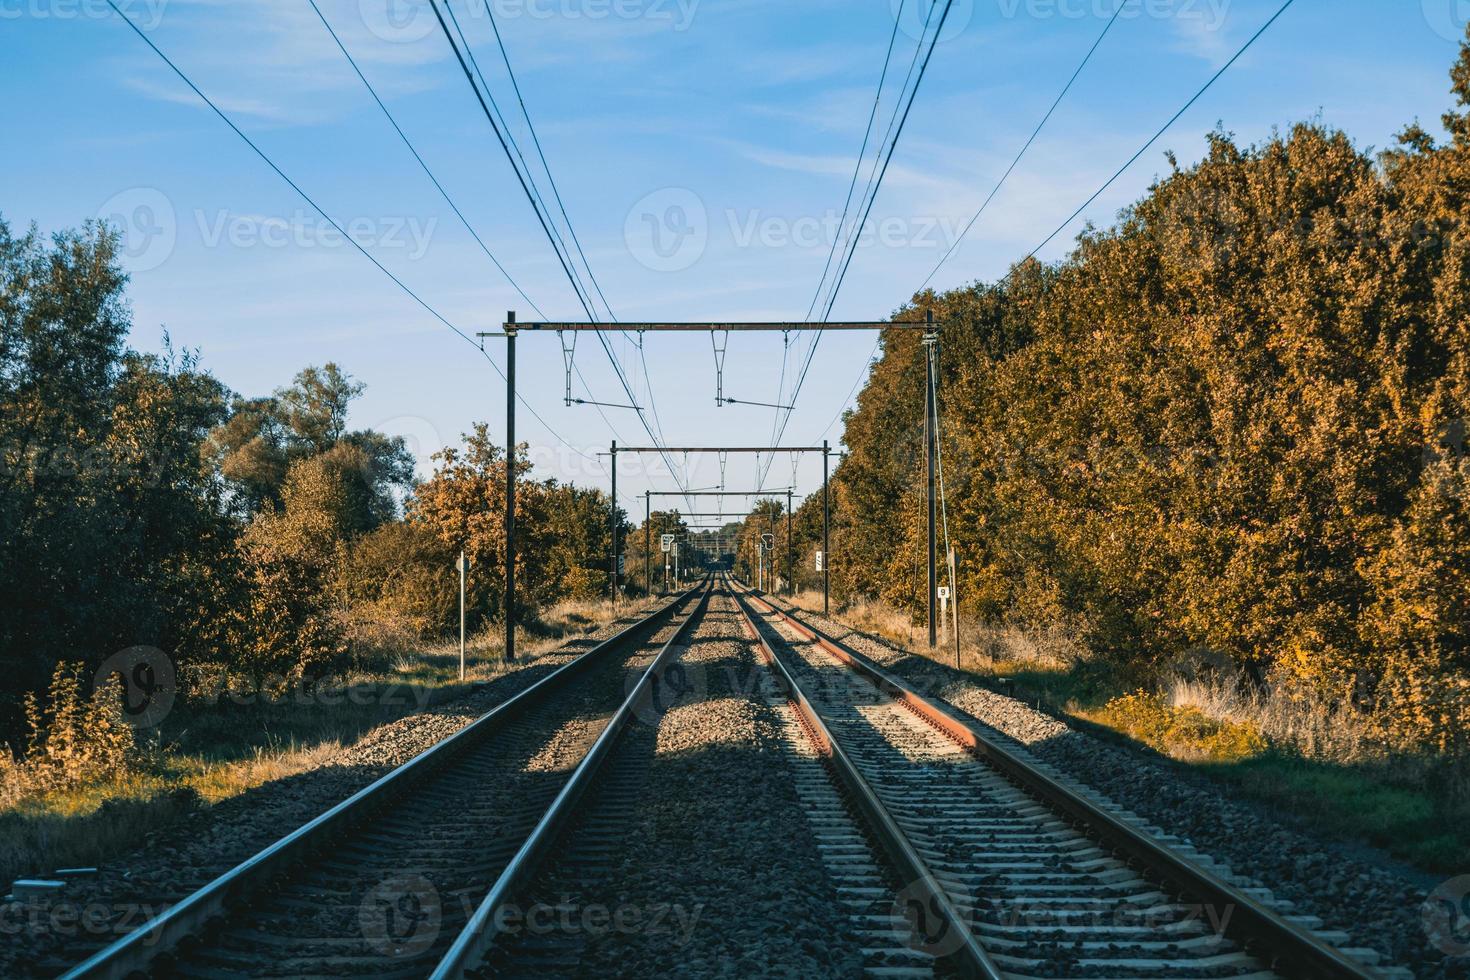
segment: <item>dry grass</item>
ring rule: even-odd
[[[1213,775],[1242,795],[1262,801],[1323,834],[1368,841],[1428,871],[1453,874],[1470,872],[1470,758],[1422,753],[1394,753],[1377,737],[1378,725],[1350,705],[1284,684],[1261,686],[1245,682],[1225,664],[1186,659],[1162,674],[1137,673],[1090,653],[1076,638],[1061,631],[1038,633],[980,623],[962,622],[962,668],[980,680],[1054,712],[1095,723]],[[927,630],[917,627],[906,614],[880,603],[859,601],[835,610],[838,619],[852,628],[885,638],[911,653],[954,666],[953,644],[927,651]],[[806,610],[820,612],[821,593],[805,593],[795,601]]]
[[[1233,680],[1210,679],[1204,680],[1176,677],[1169,682],[1166,693],[1169,703],[1178,707],[1195,709],[1212,718],[1256,726],[1273,745],[1288,748],[1307,759],[1341,763],[1357,763],[1382,760],[1384,754],[1382,745],[1372,736],[1372,721],[1346,704],[1329,702],[1321,697],[1303,693],[1292,697],[1278,687],[1256,688]]]
[[[1069,632],[1059,629],[1045,632],[1024,630],[975,621],[961,617],[961,668],[981,673],[1065,670],[1085,658],[1085,650]],[[833,610],[835,616],[852,628],[884,638],[910,651],[927,655],[927,627],[916,625],[909,615],[886,603],[869,600],[856,600]],[[796,605],[811,612],[820,613],[822,606],[821,592],[808,591],[797,594],[791,601]],[[954,665],[953,637],[945,631],[932,658]]]
[[[176,705],[149,745],[140,747],[125,768],[100,776],[79,770],[76,779],[37,782],[27,764],[15,761],[0,745],[0,888],[16,875],[48,873],[58,867],[95,864],[138,843],[188,811],[235,797],[264,784],[329,764],[335,754],[373,728],[466,691],[469,685],[506,674],[501,633],[488,632],[467,642],[467,681],[458,680],[458,642],[427,646],[385,642],[374,656],[360,658],[351,676],[339,679],[335,697],[323,698],[298,688],[241,689],[220,669],[195,668],[188,680],[195,697]],[[538,621],[517,632],[518,654],[531,660],[553,650],[571,637],[591,631],[613,618],[610,602],[565,602],[545,611]]]
[[[1198,707],[1173,704],[1163,695],[1139,691],[1112,700],[1094,715],[1095,719],[1157,750],[1180,760],[1232,763],[1259,757],[1267,751],[1268,743],[1257,724],[1251,720],[1236,720],[1209,715]]]

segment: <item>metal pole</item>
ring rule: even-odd
[[[829,461],[830,453],[828,443],[825,439],[823,445],[823,588],[823,616],[830,616],[830,577],[831,557],[829,536],[830,528]]]
[[[465,652],[466,640],[466,557],[463,548],[459,556],[458,565],[460,588],[459,592],[460,608],[459,665],[459,680],[464,682],[466,673],[466,656]]]
[[[948,558],[949,578],[953,608],[954,645],[955,651],[955,665],[957,670],[961,669],[960,612],[956,578],[957,568],[957,561],[955,549],[951,546],[948,550]]]
[[[787,586],[787,595],[795,595],[795,571],[792,558],[792,491],[788,490],[787,494],[786,529],[787,533],[786,564],[786,570],[788,579]]]
[[[774,512],[768,512],[768,522],[772,539],[772,545],[770,549],[772,556],[768,578],[769,591],[776,594],[779,590],[779,581],[777,573],[777,563],[775,555],[775,535],[776,531],[774,519]]]
[[[652,595],[651,578],[651,497],[649,491],[645,491],[645,590],[648,595]]]
[[[611,493],[610,516],[611,546],[610,571],[610,582],[611,602],[615,615],[617,606],[618,560],[618,519],[617,496],[617,443],[614,439],[611,444]]]
[[[515,603],[516,598],[515,579],[516,563],[515,545],[515,465],[516,449],[515,426],[516,394],[516,341],[515,312],[507,312],[506,328],[507,356],[506,490],[505,497],[506,566],[504,659],[508,662],[515,662]]]
[[[925,333],[922,343],[926,364],[925,415],[925,447],[927,494],[927,579],[928,645],[931,650],[937,646],[937,623],[935,613],[937,593],[936,550],[936,458],[934,387],[934,334]],[[926,322],[932,324],[933,320],[932,310],[926,313]]]

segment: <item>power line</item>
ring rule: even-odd
[[[1286,0],[1281,7],[1236,52],[1141,148],[1060,225],[1023,259],[1022,263],[1034,257],[1063,231],[1090,206],[1181,118],[1246,52],[1296,1]],[[1000,281],[1005,282],[1011,278],[1012,272]]]
[[[509,60],[508,53],[491,5],[490,0],[481,0],[493,32],[500,54],[538,158],[545,173],[555,201],[586,274],[610,319],[616,322],[617,318],[612,309],[590,265],[565,205],[555,178],[550,169],[549,164],[530,115],[514,69]],[[648,386],[648,402],[661,439],[663,434],[650,382]],[[604,342],[602,346],[613,363],[615,371],[622,375],[623,368],[608,344]],[[469,46],[461,30],[460,36],[468,50]],[[446,0],[446,7],[453,17],[452,9]],[[630,391],[630,397],[636,406],[637,400]],[[546,207],[543,198],[541,206]],[[460,29],[456,21],[456,31]],[[484,85],[484,79],[482,74],[481,81]],[[519,146],[516,153],[520,155]],[[479,70],[475,64],[477,75]],[[523,155],[521,163],[525,163]]]
[[[894,14],[894,24],[890,37],[880,78],[859,154],[856,161],[844,204],[841,218],[837,227],[822,274],[805,319],[809,321],[820,297],[830,269],[832,261],[836,254],[841,231],[846,225],[854,191],[872,135],[894,49],[903,10],[906,0],[900,0],[899,10]]]
[[[853,227],[859,230],[866,224],[898,145],[935,49],[955,0],[946,0],[937,26],[900,116],[885,155],[882,155],[883,163],[872,184],[872,189],[860,218]],[[822,337],[822,331],[818,327],[788,402],[792,407],[787,412],[779,428],[775,442],[779,442],[790,422],[798,398]],[[829,318],[856,251],[860,236],[855,231],[849,238],[845,257],[828,298],[822,321]],[[930,18],[937,4],[936,0],[930,8]],[[769,466],[761,478],[762,484],[769,471]],[[921,34],[920,45],[924,42]]]
[[[923,22],[920,36],[916,44],[909,66],[899,90],[899,97],[890,116],[883,138],[880,142],[880,151],[873,160],[860,202],[870,200],[876,195],[875,182],[883,155],[881,148],[890,141],[899,117],[899,105],[902,101],[903,93],[908,91],[922,52],[935,11],[938,7],[938,0],[931,0]],[[848,228],[844,242],[844,252],[850,247],[854,251],[861,234],[862,223]],[[826,309],[830,310],[836,294],[831,291]],[[935,44],[940,35],[936,31]]]
[[[479,66],[473,50],[468,41],[448,0],[444,0],[444,7],[459,39],[459,46],[455,44],[442,17],[438,19],[475,93],[506,153],[507,159],[515,172],[583,307],[591,318],[592,314],[588,306],[590,296],[580,278],[569,265],[572,256],[554,222],[547,223],[551,216],[534,176]],[[431,3],[438,18],[438,4]]]
[[[516,175],[523,192],[531,204],[545,235],[551,243],[566,277],[571,284],[585,313],[592,322],[598,322],[577,278],[558,244],[559,239],[551,227],[528,183],[529,173],[523,174],[516,165],[515,156],[507,140],[508,130],[503,132],[496,120],[497,111],[493,112],[486,98],[494,100],[487,86],[484,95],[476,81],[477,68],[473,72],[466,56],[473,60],[473,53],[461,34],[461,40],[467,50],[462,52],[440,10],[440,0],[429,0],[438,23],[482,110]],[[631,403],[636,406],[636,397],[604,336],[599,331],[598,336]],[[638,415],[643,428],[656,445],[662,446],[640,409]],[[682,485],[667,454],[662,454],[677,484]],[[447,0],[443,0],[445,8],[449,10],[451,20],[454,16]]]
[[[906,0],[900,0],[899,8],[894,14],[894,20],[873,104],[866,125],[863,139],[846,195],[841,216],[820,278],[805,318],[809,322],[820,298],[848,218],[855,189],[872,135],[892,59],[902,15]],[[789,339],[784,339],[781,371],[776,403],[785,404],[785,384],[790,350]],[[780,412],[779,408],[773,416],[770,440],[773,444],[777,441]]]
[[[590,266],[571,222],[530,117],[514,71],[512,67],[489,0],[482,0],[506,69],[536,151],[549,182],[558,207],[587,274],[610,317],[616,319]]]
[[[917,291],[922,292],[964,239],[998,194],[1071,89],[1131,0],[1123,0],[1119,5],[1056,98],[975,214],[926,278]]]
[[[440,10],[439,0],[430,0],[431,9],[465,76],[506,157],[546,236],[551,243],[566,276],[589,319],[596,320],[582,293],[580,283],[574,274],[561,250],[558,237],[552,230],[542,212],[538,195],[532,191],[528,178],[516,164],[511,146],[507,141],[507,134],[496,120],[497,111],[493,113],[487,98],[493,99],[487,88],[483,94],[464,52],[462,52]],[[469,57],[473,59],[473,53],[469,51]],[[451,19],[454,13],[450,10]]]
[[[456,326],[420,296],[369,252],[291,178],[212,100],[205,94],[175,62],[171,59],[111,0],[107,0],[109,7],[262,161],[361,254],[431,316],[468,343],[479,349],[479,344],[468,334]],[[586,458],[591,458],[566,440],[542,418],[524,398],[518,396],[518,400],[551,435],[564,445]],[[505,377],[501,368],[481,349],[482,354],[501,377]]]
[[[1049,244],[1092,204],[1135,163],[1191,108],[1210,90],[1213,86],[1275,23],[1296,1],[1286,0],[1276,11],[1193,96],[1110,177],[1079,207],[1020,262],[1013,265],[1012,270],[994,284],[998,288],[1011,280],[1017,270]],[[823,432],[823,436],[834,425],[841,413],[842,409]],[[858,383],[866,376],[868,368],[866,363]],[[848,400],[853,396],[849,391]]]
[[[316,0],[307,0],[352,68],[405,145],[438,191],[485,254],[521,297],[540,314],[539,308],[496,258],[437,178],[409,139],[345,46],[317,4]]]
[[[859,198],[860,206],[864,206],[864,213],[861,221],[847,228],[844,236],[843,231],[843,223],[839,225],[838,236],[843,242],[842,250],[845,257],[842,267],[844,278],[846,267],[860,242],[861,230],[876,198],[881,178],[879,174],[879,161],[884,159],[883,145],[889,145],[889,159],[898,142],[894,129],[899,122],[899,106],[903,100],[903,93],[909,90],[909,84],[914,75],[934,13],[938,6],[938,0],[931,0],[909,67],[899,91],[899,95],[882,139],[879,151],[875,156],[862,194]],[[788,403],[784,398],[778,400],[788,405],[784,419],[779,408],[773,419],[773,442],[778,441],[786,429],[794,412],[797,398],[821,340],[822,332],[819,328],[808,345],[799,378]],[[830,313],[836,298],[836,290],[840,288],[841,278],[835,281],[823,314],[823,321],[830,319]],[[943,26],[943,18],[930,46],[931,53],[940,36]],[[759,483],[763,485],[769,474],[770,463],[760,474]],[[899,9],[895,15],[895,32],[902,14],[904,4],[901,0]],[[819,283],[814,303],[821,297],[823,283]],[[913,98],[917,93],[917,83],[908,101],[911,106]],[[860,171],[863,161],[861,153],[857,162],[857,171]],[[882,86],[881,79],[877,99],[881,102]],[[945,18],[948,14],[950,8],[946,4]],[[887,164],[883,164],[883,173],[886,174]],[[834,239],[834,253],[838,243]],[[887,71],[887,63],[885,63],[884,75]],[[906,110],[903,117],[906,122],[907,114]],[[824,281],[827,273],[824,269],[823,277]],[[878,107],[875,103],[874,116]],[[891,57],[891,38],[889,58]],[[927,57],[924,64],[927,69]],[[889,137],[893,137],[891,145]]]

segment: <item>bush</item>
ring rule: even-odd
[[[1102,710],[1100,720],[1165,754],[1181,759],[1235,762],[1258,756],[1267,751],[1268,743],[1256,724],[1249,722],[1238,722],[1211,718],[1194,706],[1172,706],[1164,696],[1140,690],[1112,700]]]
[[[82,694],[83,665],[62,663],[53,672],[46,706],[42,706],[33,693],[25,697],[25,712],[28,735],[23,757],[17,762],[7,752],[0,768],[0,802],[12,804],[27,795],[80,786],[117,776],[127,771],[136,756],[133,729],[123,721],[120,690],[110,677],[89,696]]]

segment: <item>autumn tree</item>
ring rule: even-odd
[[[137,644],[171,645],[187,632],[188,611],[208,597],[210,569],[228,546],[228,531],[217,518],[212,478],[199,459],[203,436],[224,417],[226,392],[188,353],[175,353],[165,339],[163,356],[134,354],[124,345],[131,323],[115,234],[94,223],[44,240],[34,229],[18,236],[0,219],[0,655],[11,679],[0,693],[0,737],[15,736],[21,725],[20,695],[44,687],[56,663],[82,661],[94,664],[120,648]]]

